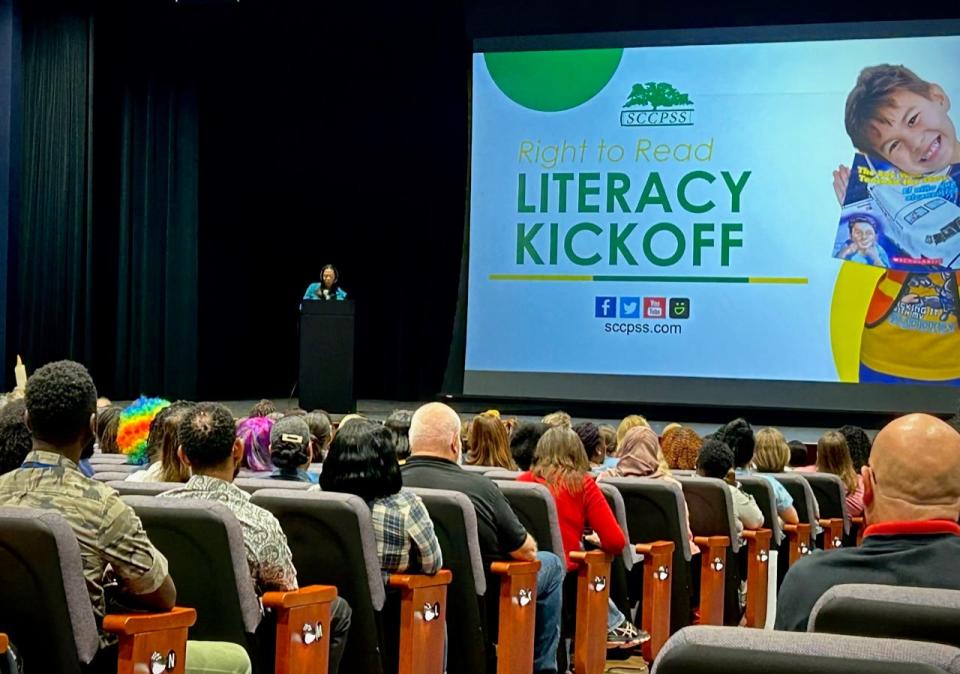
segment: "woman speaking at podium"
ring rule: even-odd
[[[336,269],[333,265],[328,264],[322,268],[320,283],[313,283],[309,285],[303,298],[305,300],[346,300],[347,294],[343,289],[339,287],[339,275]]]

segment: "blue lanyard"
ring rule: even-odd
[[[54,468],[61,467],[57,464],[50,464],[39,462],[26,462],[21,465],[20,469],[43,469]]]

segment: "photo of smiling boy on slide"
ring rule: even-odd
[[[850,282],[856,276],[843,268],[838,278],[831,321],[833,326],[856,319],[863,328],[859,344],[859,383],[904,383],[960,386],[960,330],[958,326],[958,286],[955,259],[942,261],[945,270],[924,272],[887,268],[873,287],[872,296],[862,283]],[[960,175],[960,147],[955,127],[948,115],[951,100],[941,86],[924,80],[901,65],[879,65],[863,69],[846,102],[845,127],[855,149],[892,167],[893,178],[902,177],[905,185],[918,183],[937,185],[934,203],[955,211]],[[925,208],[908,208],[911,197],[903,196],[896,203],[896,191],[908,194],[910,189],[896,184],[882,184],[870,192],[872,201],[887,201],[872,210],[885,210],[898,227],[884,227],[884,234],[902,250],[953,246],[960,238],[952,240],[957,223],[917,234],[922,214],[933,212]],[[852,356],[851,341],[833,329],[834,353],[841,379],[849,381],[844,375],[846,357]],[[849,202],[850,169],[841,165],[833,174],[834,191],[841,206]],[[855,245],[843,250],[845,259],[853,259]],[[925,258],[928,252],[911,252],[910,257]],[[899,210],[894,218],[890,202]],[[851,226],[851,243],[857,243]],[[879,259],[861,260],[875,264]],[[838,343],[849,346],[838,350]]]

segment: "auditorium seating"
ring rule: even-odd
[[[503,470],[496,467],[489,466],[471,465],[465,464],[460,466],[465,471],[473,473],[484,474],[494,470]]]
[[[644,555],[643,566],[635,565],[630,580],[640,585],[639,592],[634,592],[634,599],[642,591],[641,627],[651,634],[651,640],[643,645],[645,659],[652,660],[671,633],[690,623],[690,570],[691,552],[685,526],[686,507],[681,488],[670,481],[642,478],[605,478],[600,484],[607,483],[619,491],[624,501],[630,541],[638,552]]]
[[[826,674],[902,674],[906,672],[913,674],[960,674],[960,649],[949,646],[908,641],[823,634],[803,634],[728,627],[695,626],[686,628],[671,638],[654,663],[650,674],[754,674],[816,672]]]
[[[960,591],[881,585],[852,584],[834,586],[821,596],[811,612],[807,631],[895,639],[906,639],[932,642],[960,647]]]
[[[820,517],[819,522],[824,531],[819,547],[826,550],[833,549],[847,545],[856,544],[849,537],[851,530],[850,519],[846,503],[846,490],[840,477],[833,474],[816,472],[818,473],[803,473],[803,477],[810,486],[818,504]]]
[[[251,494],[263,489],[279,489],[297,491],[305,491],[316,486],[307,482],[287,480],[278,480],[267,478],[238,478],[234,480],[234,485],[246,492]]]
[[[123,454],[104,454],[95,452],[89,459],[90,463],[95,466],[99,464],[126,464],[128,459],[127,455]]]
[[[476,511],[468,497],[458,492],[413,487],[411,491],[420,496],[430,515],[443,553],[444,566],[452,571],[453,577],[448,593],[450,607],[447,616],[448,641],[457,644],[457,656],[448,660],[448,674],[468,674],[493,670],[494,662],[497,674],[526,674],[532,668],[533,656],[536,577],[540,562],[504,561],[492,565],[503,571],[499,574],[484,568],[477,536]],[[505,593],[506,602],[499,597]]]
[[[805,555],[811,553],[810,524],[783,524],[777,512],[773,487],[766,477],[758,475],[743,475],[737,477],[744,491],[754,498],[772,532],[771,546],[778,551],[777,587],[781,584],[789,567]]]
[[[744,532],[748,545],[746,550],[741,550],[731,494],[723,480],[700,477],[684,477],[680,478],[690,515],[690,525],[697,544],[701,549],[700,571],[701,575],[700,610],[701,624],[725,625],[738,625],[740,618],[738,591],[740,580],[747,580],[747,619],[750,626],[762,628],[766,620],[768,572],[767,564],[771,533],[769,529]],[[746,566],[746,578],[742,578],[738,557],[747,554],[748,558]]]
[[[605,658],[611,555],[599,550],[587,552],[577,551],[571,553],[571,558],[578,560],[580,564],[572,591],[568,589],[564,595],[564,612],[568,617],[574,614],[574,666],[577,672],[595,674],[603,671]],[[497,485],[503,493],[520,521],[537,542],[539,550],[551,552],[565,559],[555,501],[547,488],[537,483],[496,480]],[[571,599],[575,602],[575,608],[567,604]]]
[[[781,483],[793,499],[793,504],[797,512],[800,524],[796,525],[798,529],[798,537],[801,541],[797,551],[800,556],[811,553],[814,546],[816,526],[819,522],[819,506],[807,481],[801,474],[793,472],[771,474],[777,481]],[[804,535],[802,529],[803,525],[809,528],[809,535]],[[793,558],[793,550],[791,550],[791,564],[797,560]],[[784,525],[789,532],[790,525]]]
[[[60,514],[52,511],[23,508],[0,508],[0,618],[0,630],[12,640],[26,665],[26,673],[84,674],[90,668],[127,674],[151,671],[153,654],[158,654],[159,663],[183,663],[188,628],[195,623],[196,613],[192,608],[176,608],[169,612],[107,615],[102,623],[104,631],[118,634],[119,656],[106,652],[98,654],[99,637],[93,609],[83,575],[80,548],[73,530]],[[117,657],[115,667],[109,660]]]
[[[280,674],[322,674],[326,672],[329,654],[329,640],[322,637],[330,632],[330,603],[336,596],[335,587],[305,586],[293,592],[266,592],[263,597],[263,607],[274,610],[273,621],[262,620],[259,600],[250,576],[241,526],[232,512],[225,506],[205,500],[179,499],[162,499],[146,496],[124,496],[123,500],[134,508],[152,542],[167,557],[170,573],[177,583],[178,601],[197,610],[198,618],[191,635],[193,639],[232,642],[247,649],[256,671]]]
[[[631,604],[629,594],[629,576],[634,566],[635,551],[630,543],[630,537],[626,514],[626,508],[620,492],[613,486],[601,481],[598,485],[624,533],[627,542],[621,555],[612,559],[611,568],[610,597],[624,615],[630,615]]]
[[[498,480],[516,480],[521,473],[521,471],[513,471],[501,468],[494,468],[484,473],[489,479]]]
[[[130,474],[130,472],[109,470],[110,471],[95,472],[92,479],[102,482],[124,481]]]
[[[335,586],[353,609],[352,624],[345,654],[340,666],[341,672],[420,674],[439,674],[442,667],[445,617],[448,609],[446,590],[451,578],[450,570],[441,570],[437,575],[393,574],[387,580],[391,596],[385,591],[369,508],[360,497],[347,494],[317,491],[304,492],[280,489],[257,490],[251,501],[275,514],[286,533],[301,584],[327,584]]]
[[[125,480],[121,481],[111,481],[106,484],[114,489],[122,496],[128,495],[154,496],[175,489],[184,487],[184,483],[174,482],[148,482],[128,481]]]
[[[147,469],[149,465],[134,465],[123,462],[109,462],[105,463],[91,463],[95,473],[106,472],[114,472],[130,474]]]

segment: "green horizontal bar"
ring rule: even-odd
[[[690,283],[749,283],[749,277],[730,277],[708,276],[636,276],[598,275],[593,277],[593,281],[614,282]]]

